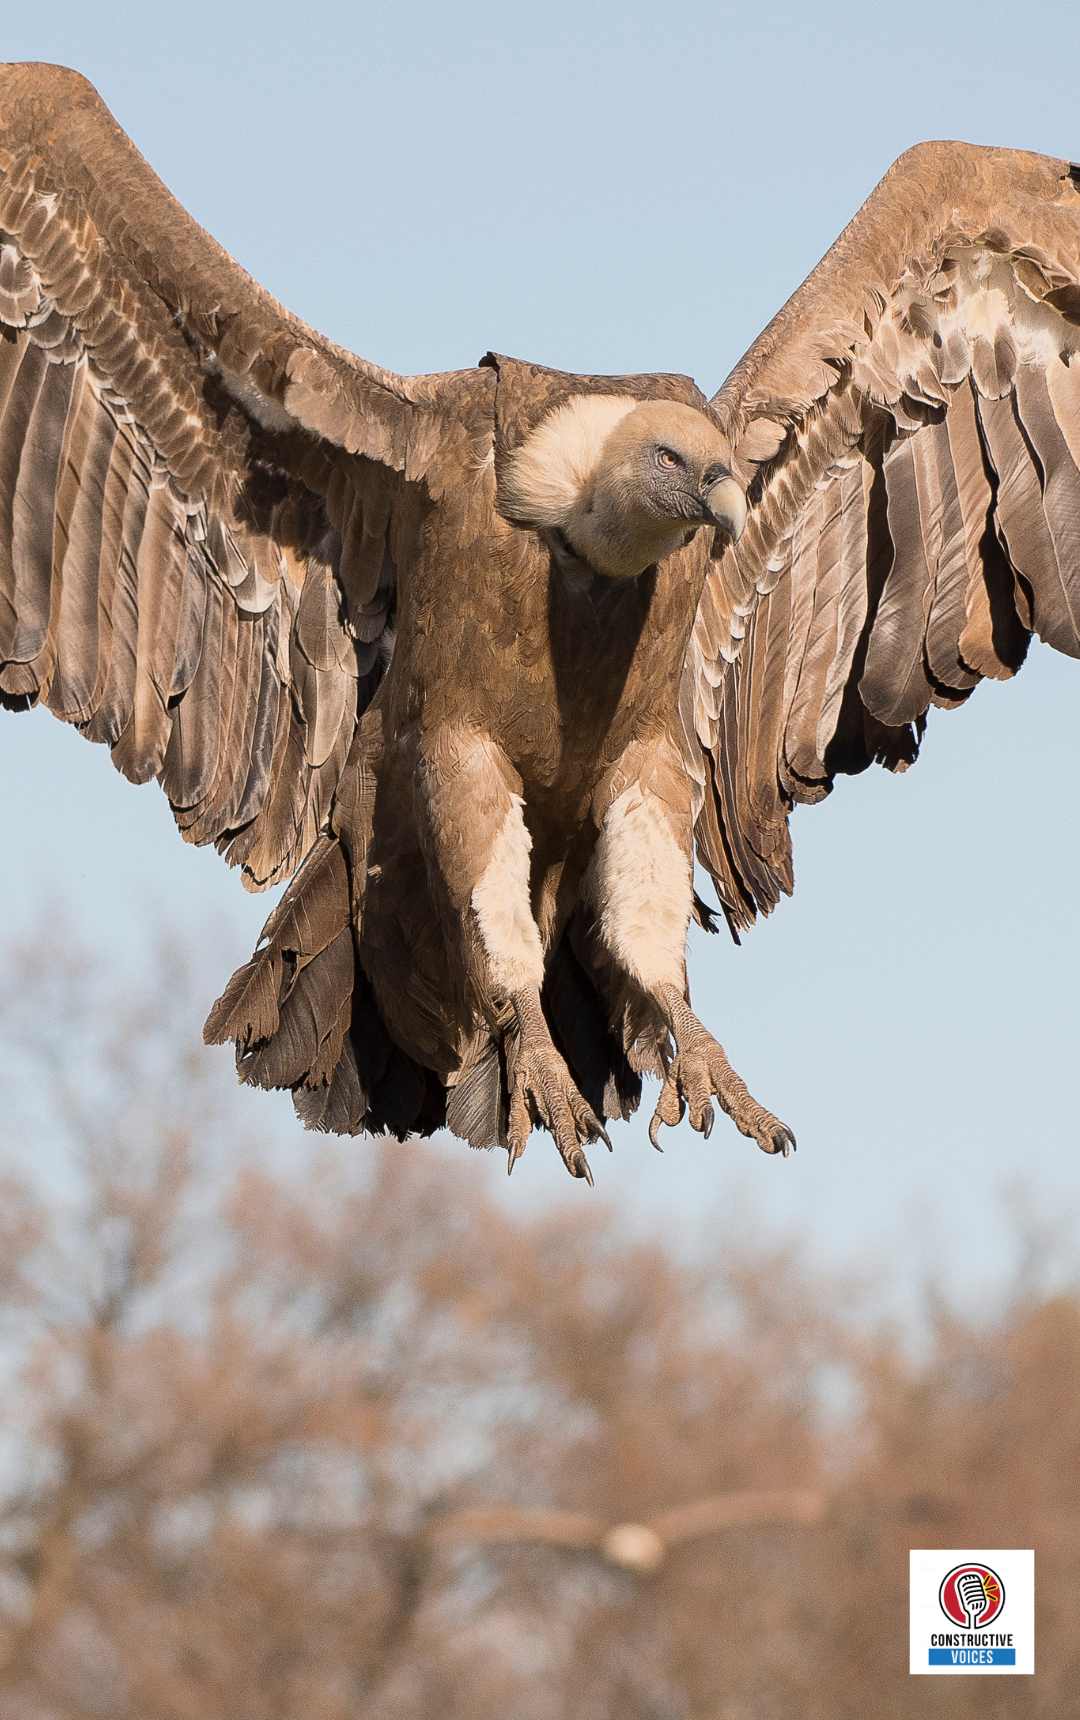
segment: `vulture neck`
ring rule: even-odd
[[[612,580],[636,578],[690,540],[686,522],[647,511],[624,458],[612,459],[610,437],[642,403],[628,396],[575,396],[551,412],[509,458],[501,489],[509,518],[541,531],[559,565],[569,561]]]
[[[546,534],[558,557],[568,554],[593,573],[615,580],[636,578],[690,542],[696,533],[684,523],[629,512],[622,499],[603,495],[594,490],[586,494],[566,516],[565,523]]]

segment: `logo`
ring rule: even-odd
[[[1034,1672],[1034,1554],[1032,1550],[913,1550],[910,1555],[910,1672],[916,1674],[1029,1674]]]
[[[946,1618],[962,1629],[973,1630],[986,1627],[999,1617],[1004,1607],[1005,1591],[1001,1578],[989,1566],[978,1563],[965,1563],[954,1567],[943,1579],[939,1592],[939,1605]]]

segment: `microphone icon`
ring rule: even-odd
[[[982,1577],[977,1571],[966,1571],[956,1580],[956,1594],[967,1616],[968,1629],[974,1630],[983,1613],[987,1609],[988,1599]]]

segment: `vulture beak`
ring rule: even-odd
[[[703,509],[708,521],[727,533],[732,542],[738,542],[745,525],[747,510],[745,496],[742,488],[734,478],[729,475],[716,480],[702,496]]]

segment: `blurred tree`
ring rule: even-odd
[[[275,1170],[214,1061],[193,1055],[180,952],[164,948],[142,987],[91,970],[60,935],[8,951],[0,1024],[10,1148],[0,1213],[3,1415],[0,1430],[0,1720],[691,1720],[858,1720],[877,1715],[1071,1715],[1080,1673],[1071,1608],[1080,1556],[1080,1298],[1044,1292],[1027,1272],[1006,1310],[979,1327],[939,1303],[920,1347],[861,1318],[858,1286],[813,1271],[799,1247],[719,1227],[710,1261],[685,1259],[673,1243],[632,1237],[598,1204],[523,1217],[490,1202],[417,1146],[356,1141],[319,1153],[299,1134],[289,1162]],[[1039,1671],[1035,1681],[907,1679],[906,1572],[909,1545],[1032,1545],[1039,1556]]]

